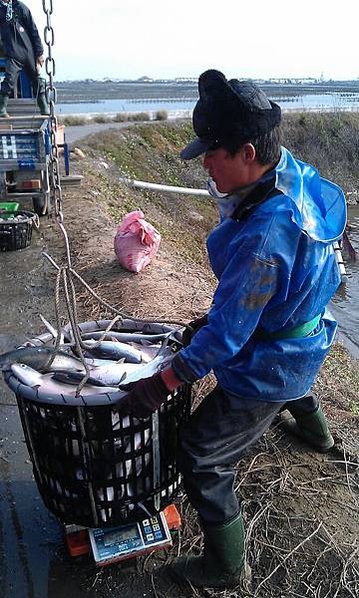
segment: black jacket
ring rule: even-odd
[[[13,0],[13,20],[10,22],[6,22],[6,8],[0,3],[0,33],[3,45],[4,54],[8,58],[13,58],[23,63],[33,59],[35,60],[43,54],[43,46],[35,23],[28,7],[18,0]]]

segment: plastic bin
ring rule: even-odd
[[[180,484],[180,475],[177,464],[177,445],[179,428],[189,416],[191,405],[191,390],[189,385],[184,385],[177,391],[169,395],[167,401],[150,418],[138,419],[121,414],[121,399],[124,395],[122,391],[105,395],[76,397],[66,396],[48,396],[43,391],[34,389],[23,384],[10,372],[5,372],[5,380],[16,395],[27,446],[33,465],[34,475],[40,493],[47,508],[65,524],[74,524],[90,527],[106,527],[120,524],[150,516],[163,509],[173,502]],[[138,323],[131,330],[131,321],[125,320],[112,329],[125,331],[139,330]],[[161,324],[161,329],[172,330]],[[152,331],[146,324],[146,332]]]
[[[4,211],[2,210],[13,212],[18,210],[19,208],[19,203],[15,202],[0,202],[0,211]]]
[[[33,212],[27,211],[20,211],[0,210],[0,218],[7,220],[0,222],[0,251],[11,251],[23,249],[31,245],[33,224],[36,216]],[[19,222],[16,222],[12,219],[19,215],[26,216],[26,219]]]

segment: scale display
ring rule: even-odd
[[[162,512],[150,518],[145,519],[140,522],[126,525],[114,528],[97,528],[89,530],[89,536],[94,557],[96,564],[103,565],[122,560],[146,553],[146,552],[172,545],[172,541],[166,520]]]

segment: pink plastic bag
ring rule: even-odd
[[[114,241],[114,251],[121,266],[133,272],[141,272],[145,266],[149,264],[158,251],[161,239],[160,233],[150,224],[144,219],[144,215],[141,210],[129,212],[124,218],[118,228]]]

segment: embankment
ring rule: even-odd
[[[205,248],[206,236],[217,220],[216,208],[210,199],[131,189],[118,182],[122,176],[158,183],[190,187],[206,188],[206,176],[199,159],[187,163],[179,159],[179,151],[193,135],[190,121],[179,121],[136,125],[89,136],[81,146],[86,154],[86,159],[77,163],[76,169],[86,175],[82,196],[71,202],[70,229],[74,226],[73,244],[80,269],[106,298],[117,303],[130,313],[142,316],[165,317],[185,320],[205,311],[210,302],[215,283],[208,266]],[[284,116],[283,129],[283,143],[300,158],[315,165],[324,177],[333,180],[343,187],[349,202],[355,203],[359,187],[359,114],[339,113],[321,114],[306,113]],[[116,225],[126,213],[135,209],[141,209],[152,224],[162,233],[161,251],[153,264],[139,276],[120,270],[115,261],[112,246]],[[357,363],[342,347],[332,352],[323,369],[324,383],[318,382],[320,394],[326,397],[327,404],[340,405],[340,409],[357,427],[359,407],[359,377]],[[93,316],[100,315],[100,309],[91,298],[86,298],[87,304]]]

